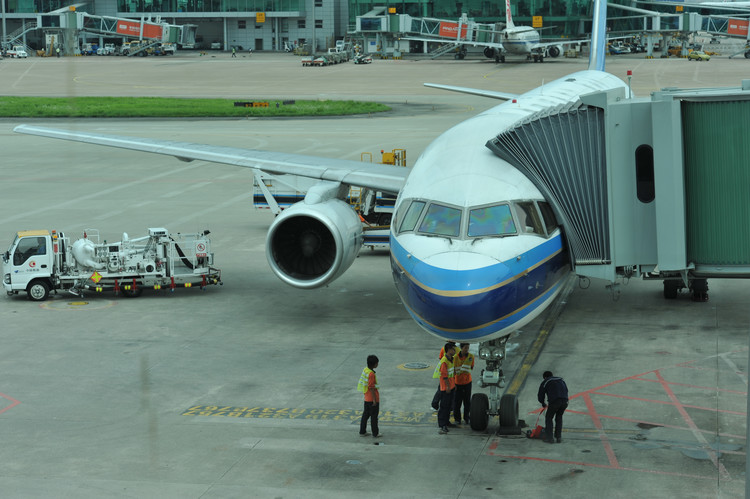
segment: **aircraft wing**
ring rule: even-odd
[[[394,193],[399,193],[409,172],[407,168],[395,166],[303,155],[183,142],[81,132],[24,125],[20,125],[14,128],[14,132],[46,137],[173,156],[183,161],[200,160],[250,168],[274,174],[286,174],[336,182]]]
[[[531,46],[531,51],[539,50],[554,46],[560,46],[576,44],[585,43],[590,43],[592,39],[588,38],[586,39],[572,40],[566,39],[562,39],[555,41],[549,41],[537,43]]]
[[[492,47],[504,51],[502,43],[496,42],[485,42],[473,41],[444,37],[439,38],[435,37],[421,37],[407,36],[401,38],[402,40],[419,41],[442,43],[442,44],[465,45],[484,47]]]
[[[515,94],[478,89],[448,85],[429,83],[425,83],[424,86],[462,93],[464,93],[497,99],[502,100],[511,100],[518,97],[518,94]]]

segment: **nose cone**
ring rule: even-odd
[[[494,258],[478,253],[463,251],[440,253],[420,260],[404,252],[393,251],[391,257],[392,269],[396,286],[403,302],[415,320],[428,331],[442,338],[475,341],[506,327],[502,322],[504,317],[512,312],[516,301],[516,290],[512,284],[516,279],[508,266]]]

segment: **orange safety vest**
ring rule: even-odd
[[[465,385],[472,382],[472,375],[471,375],[474,365],[475,359],[473,353],[467,353],[466,357],[462,359],[458,354],[454,356],[454,370],[456,374],[456,385]]]

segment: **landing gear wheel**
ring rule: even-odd
[[[500,57],[500,61],[501,63],[505,63],[505,56],[503,55],[501,56]]]
[[[39,302],[44,301],[48,298],[49,294],[49,285],[45,281],[39,280],[35,280],[30,283],[27,288],[27,293],[30,300]]]
[[[470,418],[470,425],[473,430],[478,431],[483,431],[487,428],[489,420],[488,412],[489,408],[489,401],[487,395],[483,393],[478,393],[473,395],[471,399]]]
[[[513,394],[506,394],[501,397],[499,408],[499,421],[501,427],[518,427],[518,422],[519,408],[517,396]]]
[[[121,288],[120,290],[123,296],[129,298],[134,298],[139,297],[142,293],[144,288],[140,287],[135,288],[137,289],[129,289]]]
[[[672,280],[664,280],[663,285],[664,283],[664,299],[675,299],[677,296],[680,284],[679,280],[670,279]]]

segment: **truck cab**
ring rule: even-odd
[[[9,295],[15,294],[21,291],[26,291],[32,300],[39,301],[46,299],[52,286],[50,280],[54,267],[52,247],[52,238],[49,230],[29,230],[17,232],[13,242],[3,256],[3,286]]]

